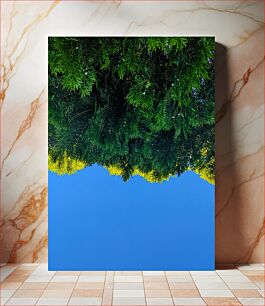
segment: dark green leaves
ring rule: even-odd
[[[150,174],[158,180],[175,174],[179,175],[189,169],[196,171],[203,171],[204,177],[212,179],[214,174],[214,71],[213,67],[214,39],[210,37],[201,38],[195,37],[146,37],[130,38],[126,37],[74,38],[53,37],[49,39],[49,158],[58,165],[62,164],[66,157],[71,158],[87,165],[95,163],[108,167],[114,166],[121,170],[123,179],[127,180],[134,172]]]

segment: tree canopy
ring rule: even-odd
[[[214,107],[214,38],[209,37],[53,37],[49,39],[49,169],[59,174],[70,174],[96,163],[108,169],[111,174],[120,175],[125,181],[135,174],[141,175],[149,181],[158,182],[168,178],[173,175],[179,175],[188,170],[194,171],[210,182],[214,183],[214,126],[215,122]]]

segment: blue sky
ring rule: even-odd
[[[201,179],[195,173],[188,171],[179,177],[173,177],[168,181],[161,183],[149,183],[139,176],[135,176],[127,182],[123,182],[119,176],[110,176],[108,171],[98,165],[94,165],[72,175],[59,176],[49,171],[49,270],[56,270],[210,270],[214,269],[214,186]]]

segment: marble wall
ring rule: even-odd
[[[263,129],[264,111],[263,107],[264,59],[264,16],[263,1],[217,1],[162,1],[119,1],[1,1],[1,175],[1,251],[0,262],[47,262],[47,74],[47,36],[82,35],[122,35],[127,36],[150,35],[202,36],[207,35],[215,36],[218,44],[216,50],[216,194],[216,261],[228,263],[263,262],[264,246],[264,205],[263,200],[264,166],[263,161],[264,139]]]

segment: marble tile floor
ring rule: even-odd
[[[1,305],[88,305],[146,305],[151,306],[168,305],[264,305],[264,264],[238,265],[229,265],[217,266],[215,271],[106,271],[56,271],[48,271],[47,264],[7,264],[1,266],[0,272],[1,282],[0,290],[1,294]]]

